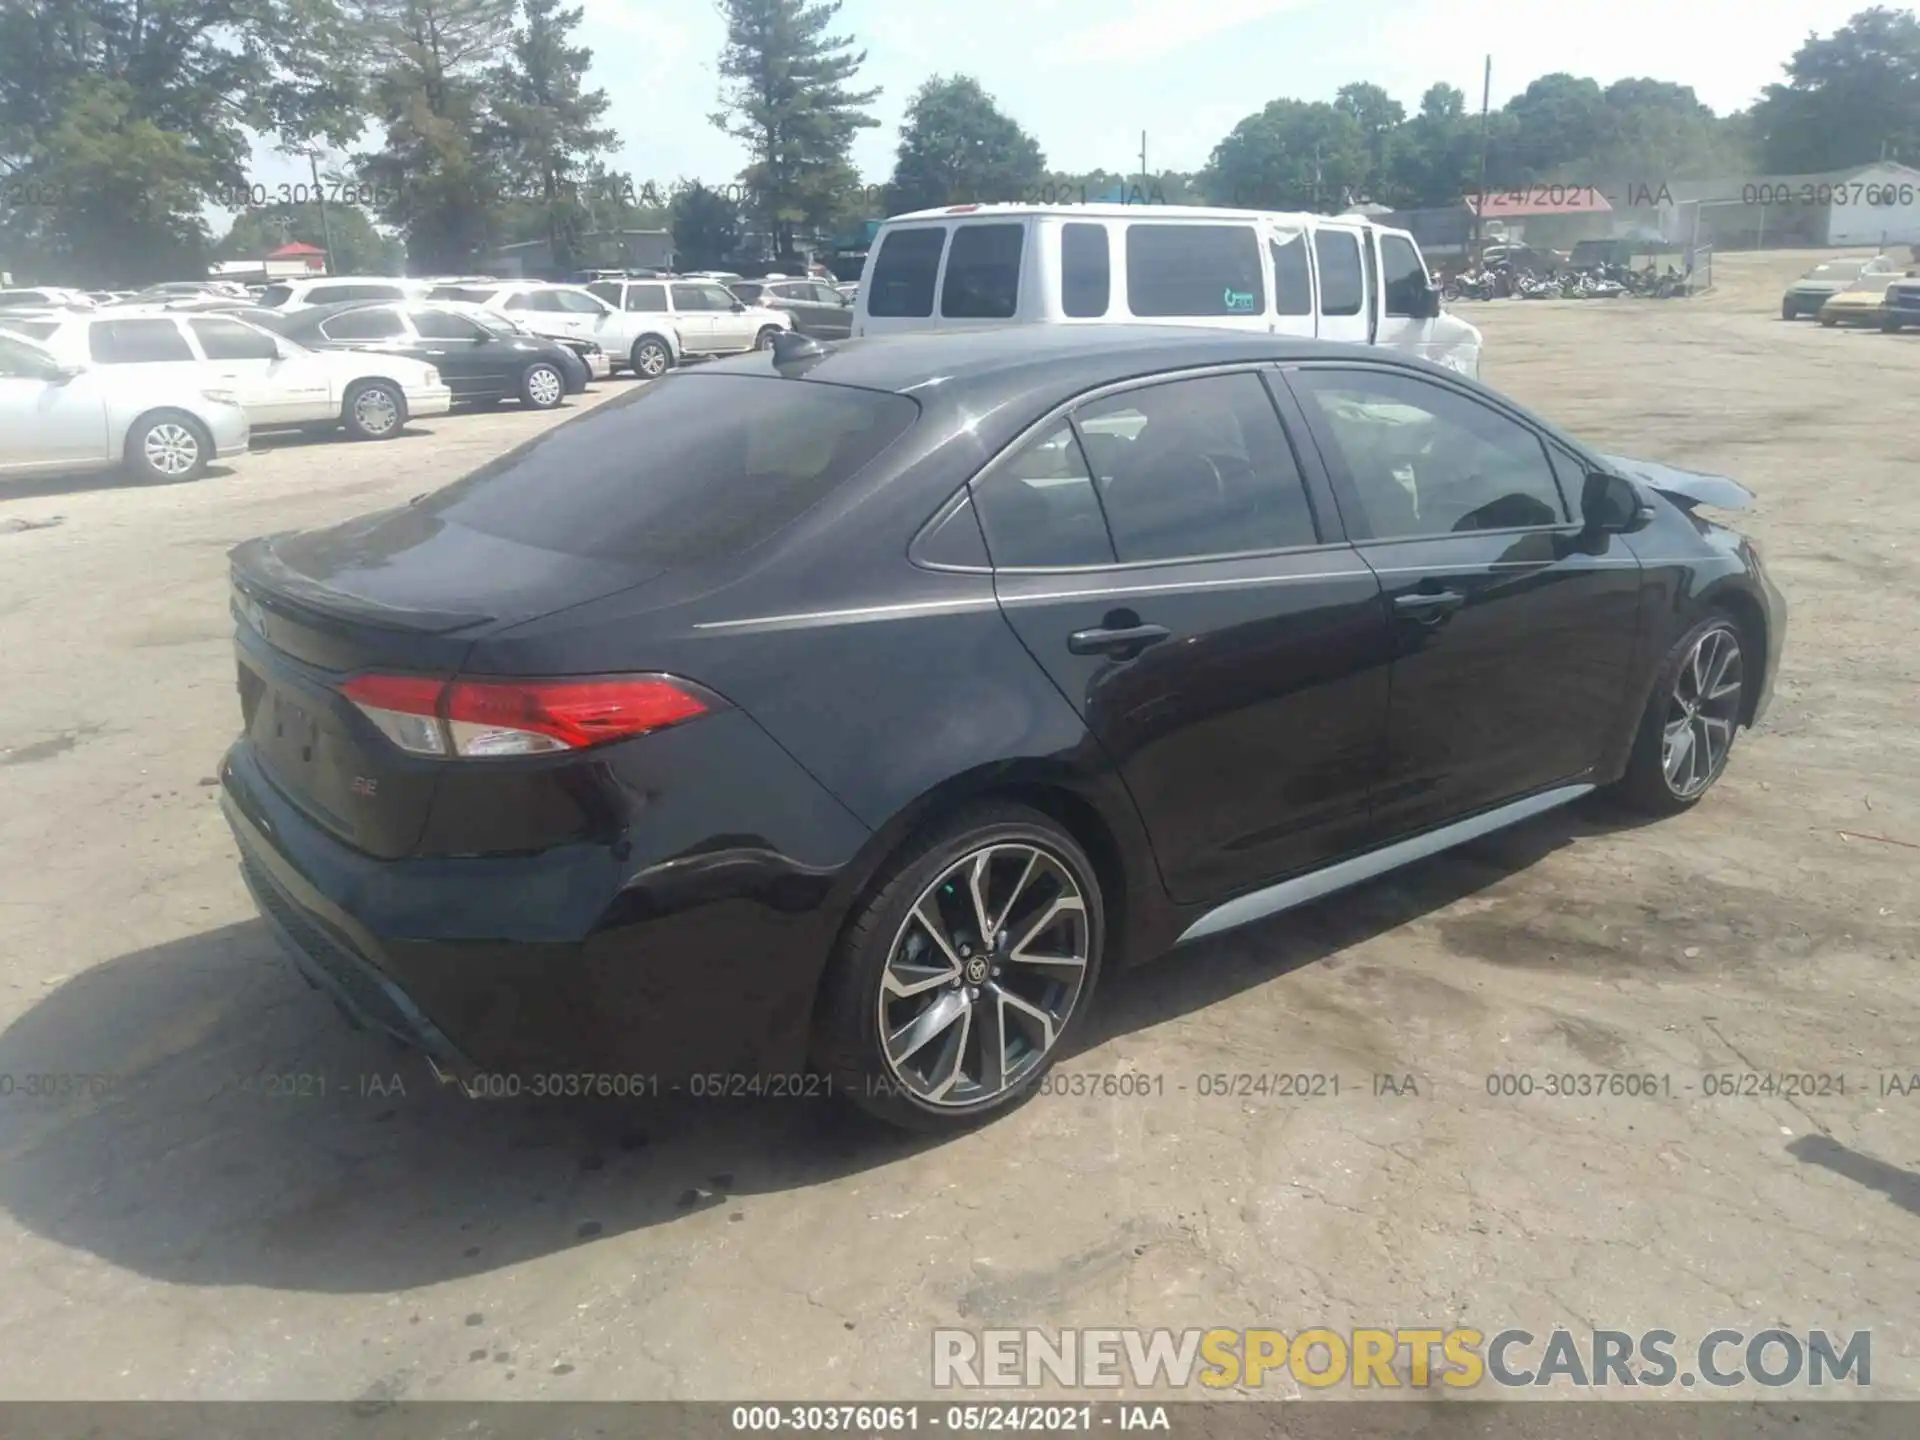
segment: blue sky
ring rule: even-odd
[[[1061,170],[1136,170],[1143,129],[1149,168],[1196,169],[1234,123],[1278,97],[1329,101],[1340,85],[1358,79],[1380,84],[1411,111],[1428,84],[1443,80],[1464,90],[1477,109],[1484,56],[1493,51],[1493,103],[1497,106],[1540,74],[1566,69],[1602,81],[1639,74],[1689,84],[1721,114],[1752,102],[1810,31],[1829,33],[1870,0],[1802,0],[1770,6],[1723,0],[1616,0],[1599,10],[1495,5],[1482,0],[859,0],[845,0],[839,26],[868,51],[862,82],[883,89],[873,111],[883,124],[859,138],[854,157],[866,180],[879,182],[889,174],[903,108],[915,88],[932,73],[970,73],[1040,142],[1050,165]],[[585,0],[580,39],[595,52],[590,81],[606,89],[623,146],[617,162],[636,182],[732,181],[745,157],[706,117],[716,107],[723,25],[715,0]],[[306,166],[262,150],[254,179],[270,184],[306,178]]]

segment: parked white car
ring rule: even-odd
[[[122,467],[131,478],[145,483],[197,479],[212,461],[246,452],[250,436],[249,418],[231,391],[208,386],[200,377],[136,375],[120,369],[72,363],[26,337],[0,327],[0,476],[72,471],[99,471]]]
[[[1396,350],[1478,377],[1483,339],[1478,327],[1445,312],[1413,235],[1357,217],[1183,206],[990,204],[956,206],[891,217],[883,223],[870,248],[855,303],[854,336],[1023,324],[1174,324],[1306,336]]]
[[[57,307],[93,310],[98,302],[86,292],[58,287],[39,287],[35,288],[12,288],[0,289],[0,311],[10,312],[25,309]]]
[[[270,284],[256,301],[263,308],[291,311],[335,303],[401,301],[423,298],[431,285],[430,281],[378,276],[324,276]]]
[[[161,310],[134,312],[117,309],[92,313],[44,313],[5,320],[8,327],[39,342],[65,362],[88,364],[234,393],[255,429],[293,427],[330,429],[342,425],[357,439],[387,439],[400,432],[409,419],[447,413],[452,393],[431,364],[377,353],[315,351],[231,315]]]

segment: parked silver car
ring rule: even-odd
[[[232,391],[206,388],[192,380],[132,374],[118,368],[66,362],[42,345],[0,327],[0,477],[63,471],[106,470],[121,466],[137,482],[161,482],[197,479],[212,460],[245,452],[250,438],[249,418]]]

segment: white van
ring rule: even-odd
[[[1244,329],[1391,347],[1478,377],[1482,336],[1477,327],[1444,312],[1418,245],[1409,233],[1360,218],[1184,206],[967,204],[886,219],[870,247],[857,295],[854,336],[1023,323],[1156,323]]]

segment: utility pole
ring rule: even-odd
[[[1477,265],[1480,252],[1486,194],[1490,105],[1491,54],[1486,57],[1483,75],[1483,100],[1479,163],[1478,196],[1476,201],[1470,259]]]
[[[335,267],[335,257],[329,218],[318,168],[317,157],[318,152],[310,150],[308,154],[315,193],[319,208],[323,231],[323,242],[326,252],[327,273],[338,273]]]
[[[1150,193],[1151,185],[1147,165],[1147,133],[1144,129],[1141,134],[1140,163],[1140,169],[1143,197]]]

